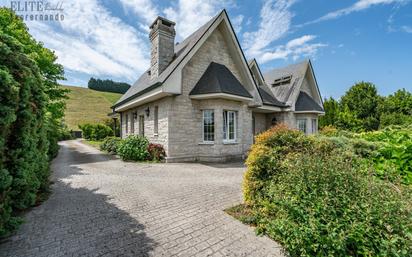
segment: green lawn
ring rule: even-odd
[[[112,111],[110,108],[121,96],[121,94],[114,93],[102,92],[97,91],[86,88],[70,86],[62,86],[65,88],[70,90],[69,97],[67,101],[67,108],[65,114],[65,121],[69,129],[75,130],[79,130],[78,125],[86,123],[98,123],[103,121],[109,117],[106,115]]]

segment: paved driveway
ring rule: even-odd
[[[241,182],[244,169],[241,165],[163,164],[143,164],[127,163],[101,153],[95,149],[78,141],[67,141],[62,143],[59,155],[53,162],[53,193],[46,202],[30,211],[26,216],[26,222],[15,236],[0,245],[0,256],[163,256],[281,256],[279,246],[268,238],[256,236],[253,230],[224,213],[223,209],[241,202]]]

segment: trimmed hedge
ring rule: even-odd
[[[412,219],[411,188],[376,178],[373,166],[367,158],[361,158],[359,153],[353,151],[353,145],[349,139],[342,139],[308,136],[297,131],[288,129],[285,125],[280,125],[258,136],[247,160],[248,169],[245,175],[243,186],[245,201],[253,211],[252,220],[259,233],[263,233],[281,243],[291,256],[410,256],[412,249]],[[363,147],[370,150],[370,144]]]
[[[82,124],[84,125],[79,125],[79,127],[82,131],[82,137],[89,140],[102,140],[106,138],[106,137],[113,136],[113,131],[109,126],[102,124]]]

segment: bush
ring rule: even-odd
[[[269,183],[266,193],[267,197],[256,207],[259,213],[257,218],[258,232],[264,233],[283,244],[291,256],[409,256],[412,251],[412,213],[410,201],[411,193],[406,191],[400,192],[390,184],[376,179],[370,175],[364,175],[367,169],[355,159],[349,159],[339,156],[330,157],[321,155],[301,154],[288,158],[285,164],[286,169]]]
[[[147,139],[143,136],[135,135],[131,135],[133,136],[128,136],[127,138],[122,140],[119,144],[117,151],[118,155],[123,159],[121,160],[132,161],[142,161],[147,160],[148,156],[149,158],[148,147],[149,143]]]
[[[53,52],[45,48],[42,44],[35,41],[30,35],[24,22],[9,9],[0,7],[0,237],[7,236],[21,223],[21,218],[16,214],[34,205],[39,199],[39,195],[47,191],[49,186],[49,160],[57,154],[58,147],[57,142],[60,122],[64,114],[64,105],[65,92],[56,81],[63,79],[63,67],[55,63],[56,57]]]
[[[83,138],[90,140],[101,140],[109,136],[113,136],[113,132],[111,128],[103,124],[82,124],[84,125],[79,125],[79,127],[82,131],[82,134]]]
[[[359,156],[370,156],[376,153],[377,146],[363,140],[344,138],[308,137],[297,131],[288,129],[283,125],[271,129],[257,137],[247,160],[247,171],[245,175],[243,186],[245,201],[253,212],[248,219],[254,222],[259,233],[263,233],[280,242],[291,256],[409,256],[412,251],[412,206],[410,200],[412,194],[410,188],[384,180],[377,179],[373,168],[368,159]],[[356,154],[354,145],[359,148]]]
[[[150,160],[155,161],[159,161],[163,160],[166,156],[165,150],[164,149],[162,145],[158,144],[156,144],[150,143],[148,147],[149,159]]]
[[[122,140],[121,138],[115,137],[106,137],[103,142],[100,146],[100,149],[107,152],[111,154],[117,154],[117,149],[119,145]]]

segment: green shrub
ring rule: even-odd
[[[57,154],[58,147],[57,142],[59,125],[64,113],[64,102],[65,92],[56,81],[63,78],[63,67],[55,63],[56,57],[53,52],[43,47],[43,44],[36,42],[31,36],[22,20],[9,9],[0,7],[0,237],[6,236],[21,223],[21,219],[17,217],[17,213],[34,205],[39,199],[39,195],[47,190],[49,185],[49,160]]]
[[[83,138],[90,140],[101,140],[109,136],[113,136],[113,132],[112,130],[109,126],[102,124],[82,124],[84,125],[79,125],[79,127],[82,131],[82,134]]]
[[[150,143],[148,146],[149,160],[155,161],[159,161],[163,160],[166,156],[166,153],[162,145],[158,144],[156,144]]]
[[[258,232],[264,233],[283,244],[291,256],[410,256],[412,249],[412,212],[410,200],[411,194],[406,188],[401,191],[389,183],[377,179],[370,175],[366,174],[367,168],[355,159],[350,159],[337,155],[332,157],[328,155],[314,155],[305,153],[291,156],[284,162],[285,171],[277,175],[276,179],[272,179],[266,189],[266,197],[255,206],[257,215],[257,226]]]
[[[142,161],[147,160],[148,156],[149,158],[148,147],[149,141],[143,136],[135,135],[131,135],[133,136],[129,136],[121,141],[118,146],[117,151],[118,155],[123,159],[121,160],[132,161]]]
[[[111,154],[117,154],[117,149],[119,145],[122,140],[121,138],[115,137],[106,137],[100,146],[100,149],[107,152]]]
[[[243,182],[244,200],[252,210],[247,219],[255,223],[258,232],[266,234],[282,244],[291,256],[409,256],[412,251],[412,220],[411,189],[373,176],[375,172],[367,157],[374,155],[378,149],[375,144],[361,140],[343,137],[333,138],[312,136],[308,137],[297,131],[288,129],[282,124],[258,136],[247,160],[247,171]]]

